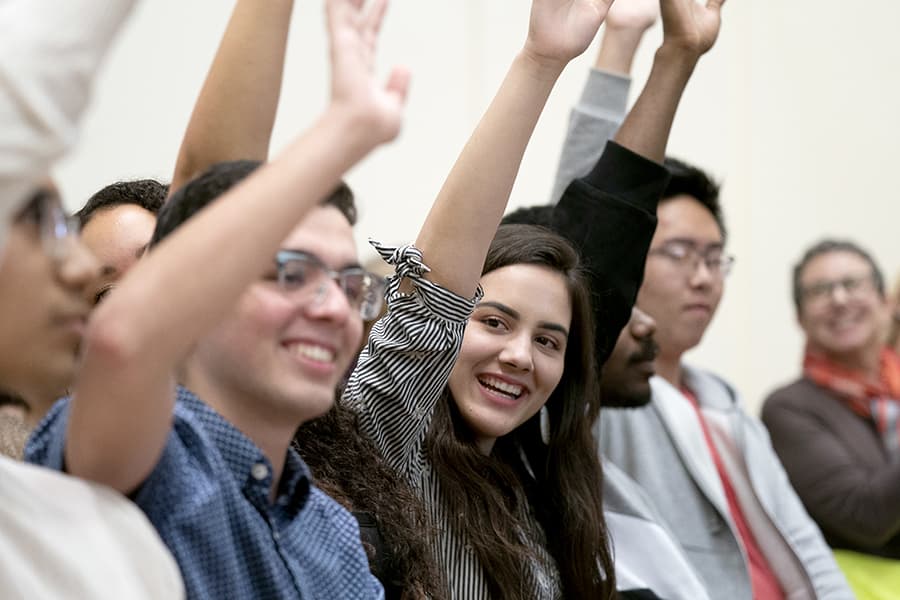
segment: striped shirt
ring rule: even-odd
[[[375,326],[344,391],[342,401],[359,414],[361,428],[377,445],[388,463],[406,478],[422,499],[437,534],[432,542],[439,565],[443,570],[453,598],[486,599],[490,597],[483,570],[463,531],[455,530],[445,512],[440,483],[425,454],[425,440],[436,404],[441,398],[460,349],[466,323],[482,293],[480,287],[473,299],[465,299],[422,277],[429,270],[422,261],[422,253],[412,246],[389,248],[372,243],[385,260],[395,266],[396,274],[390,281],[387,293],[389,312]],[[529,562],[523,585],[530,596],[539,599],[561,598],[559,575],[553,560],[545,548],[543,531],[531,514],[522,514],[522,536],[538,558]],[[413,292],[404,294],[398,289],[404,278],[413,284]]]

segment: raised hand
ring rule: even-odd
[[[659,0],[617,0],[609,10],[605,22],[607,31],[616,29],[645,31],[654,25],[659,18],[660,12]]]
[[[670,46],[693,52],[698,56],[704,54],[714,45],[719,32],[721,21],[721,10],[724,0],[707,0],[705,4],[701,4],[694,0],[660,0],[664,34],[663,47]]]
[[[374,73],[377,39],[387,6],[387,0],[373,0],[366,11],[365,0],[326,0],[327,23],[330,36],[330,51],[332,72],[331,83],[332,104],[345,108],[363,121],[378,142],[385,142],[394,138],[399,133],[404,105],[409,83],[409,73],[404,68],[394,67],[385,85],[377,81]]]
[[[609,10],[606,20],[606,28],[595,64],[596,68],[612,73],[623,75],[630,75],[633,60],[645,32],[658,20],[660,11],[659,0],[617,0]]]
[[[529,32],[525,47],[525,53],[533,59],[551,66],[562,66],[585,51],[592,41],[609,10],[614,0],[533,0],[531,11]]]

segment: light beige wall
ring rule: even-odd
[[[670,144],[671,153],[707,168],[724,182],[723,198],[730,230],[730,248],[739,258],[716,321],[691,359],[731,379],[754,408],[769,389],[796,373],[801,345],[789,301],[789,267],[806,245],[825,234],[854,237],[870,248],[891,275],[900,267],[894,165],[897,156],[900,54],[893,31],[900,19],[900,4],[893,0],[869,0],[864,7],[828,0],[728,0],[720,45],[701,63],[682,104]],[[394,0],[384,29],[380,64],[404,63],[413,70],[414,82],[402,138],[358,167],[348,178],[362,200],[359,244],[369,235],[394,242],[413,237],[444,177],[525,36],[529,3],[524,0]],[[184,126],[233,4],[221,0],[145,0],[117,45],[103,73],[78,151],[57,172],[70,206],[78,207],[91,192],[116,179],[150,176],[169,178]],[[277,152],[325,103],[327,81],[320,1],[297,1],[282,102],[272,146]],[[512,199],[515,206],[544,202],[550,189],[569,108],[578,95],[595,48],[568,68],[552,97],[527,154]],[[651,31],[635,65],[636,89],[646,76],[660,32]]]

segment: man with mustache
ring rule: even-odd
[[[649,496],[626,472],[610,461],[604,461],[604,509],[608,528],[616,550],[615,560],[617,580],[621,589],[636,588],[652,589],[660,597],[675,599],[706,599],[710,598],[696,572]],[[655,360],[659,349],[655,339],[656,323],[652,317],[635,307],[628,325],[623,329],[609,358],[602,370],[601,391],[604,407],[601,413],[601,421],[611,413],[636,409],[647,406],[652,397],[650,381],[655,372]]]

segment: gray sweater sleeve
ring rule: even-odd
[[[575,179],[585,176],[599,159],[608,139],[612,138],[624,119],[631,81],[630,77],[620,75],[592,68],[578,104],[571,111],[565,139],[553,187],[550,204],[558,203],[568,185]]]

